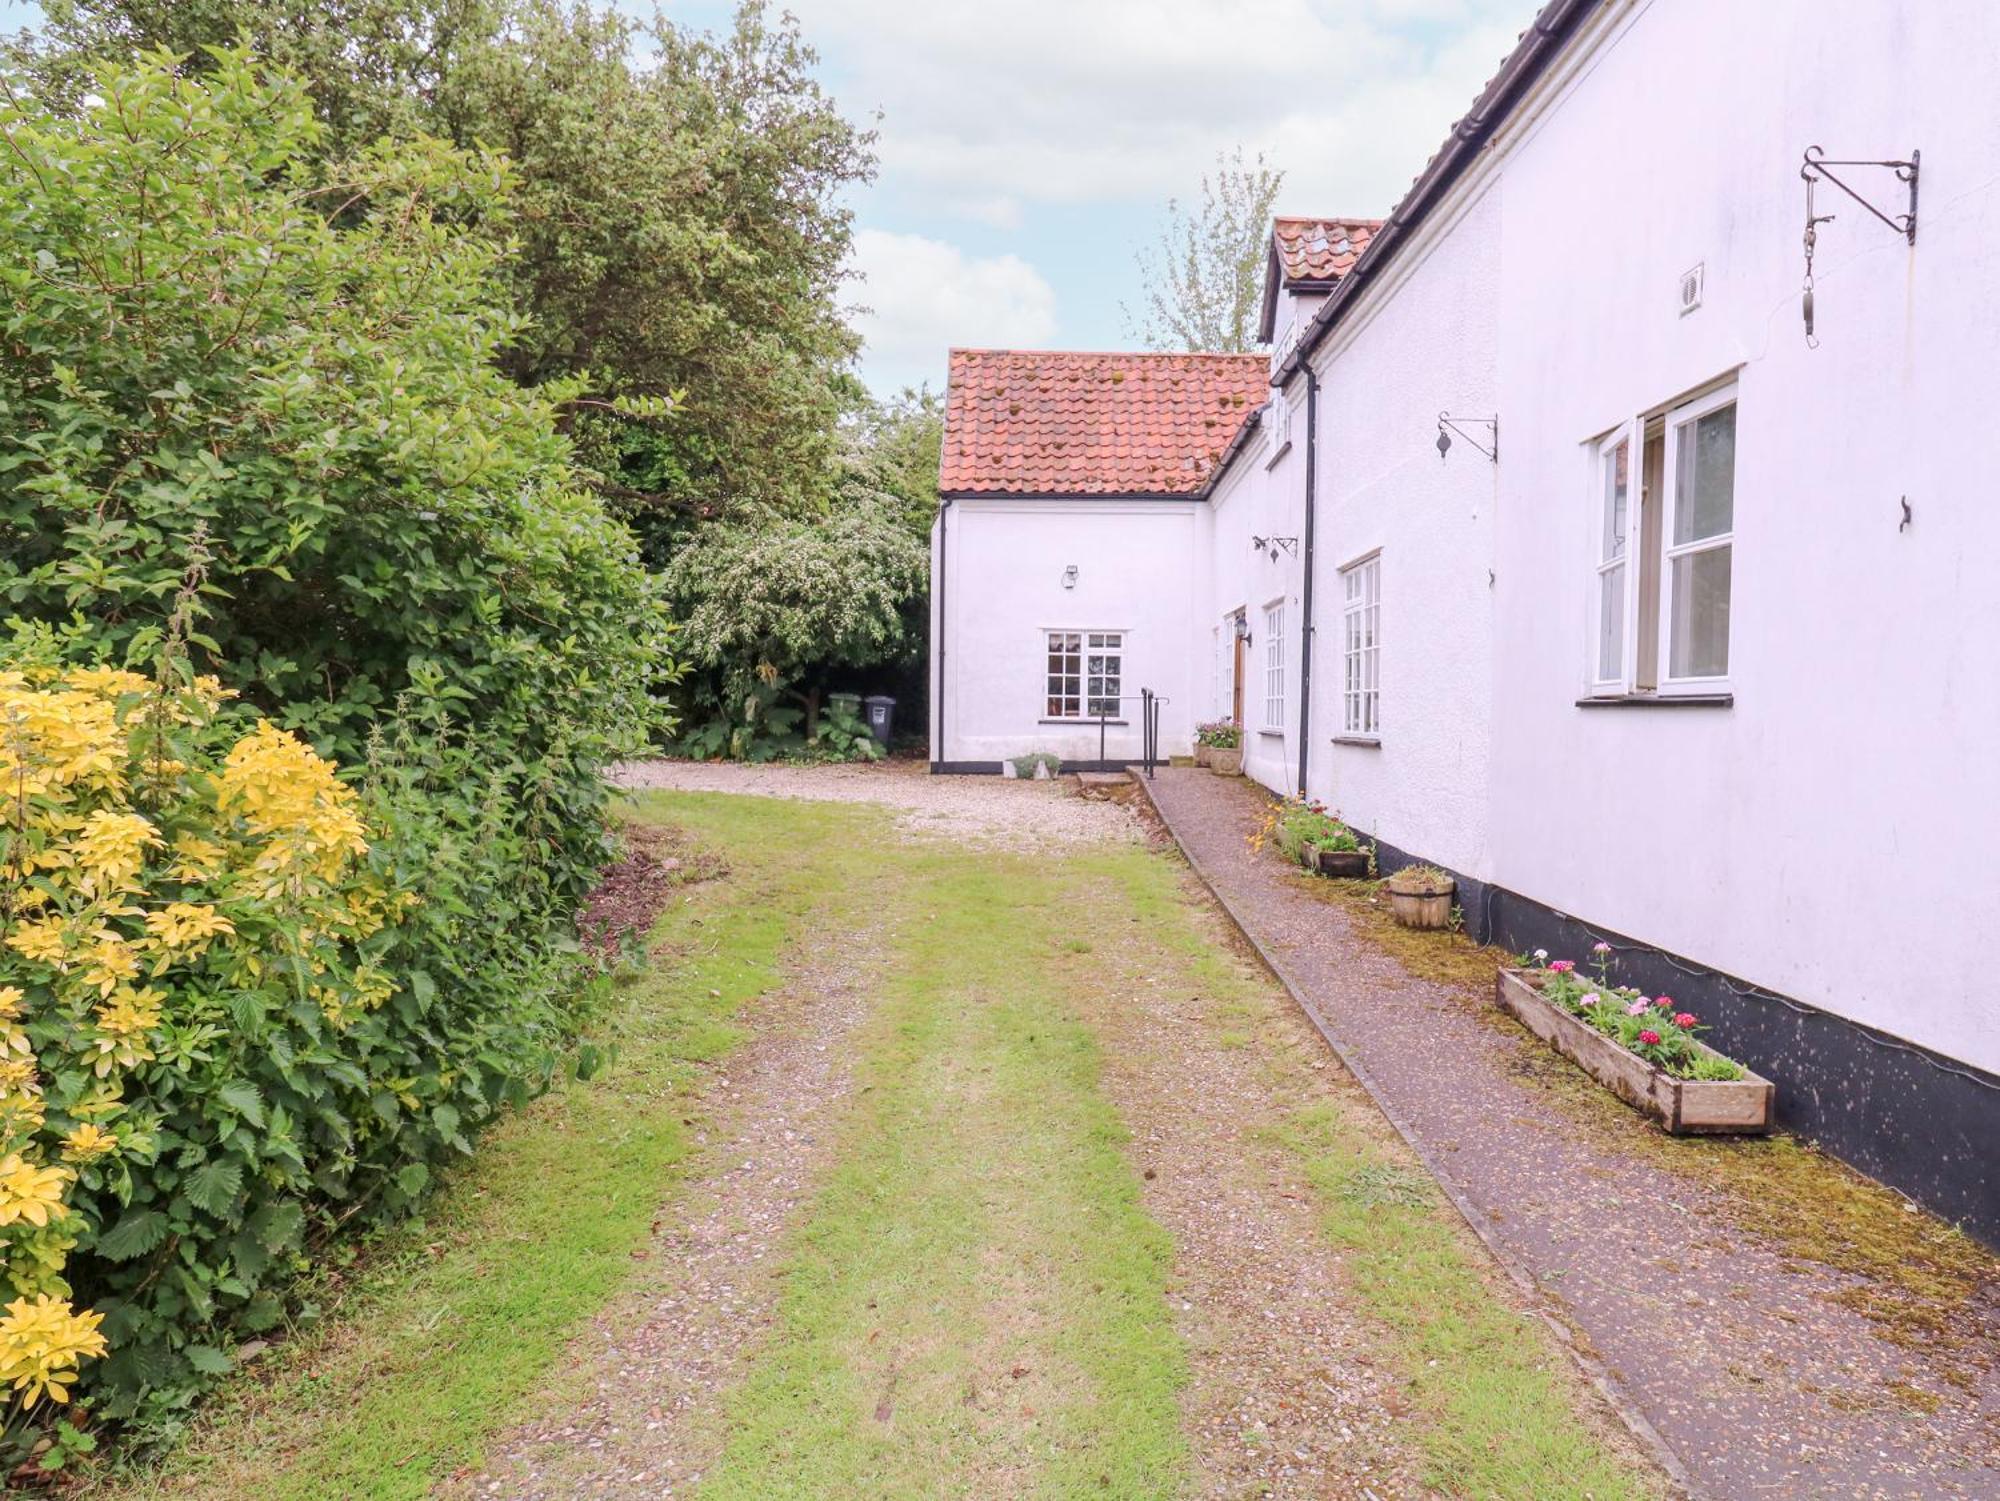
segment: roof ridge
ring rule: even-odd
[[[1251,360],[1268,363],[1269,354],[1259,351],[1201,351],[1113,350],[1094,349],[1084,350],[979,346],[948,346],[948,355],[1001,355],[1031,357],[1107,358],[1124,359],[1182,359]]]

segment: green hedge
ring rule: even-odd
[[[505,301],[506,170],[499,162],[423,140],[398,142],[334,167],[314,166],[317,128],[298,84],[231,52],[195,83],[163,56],[101,74],[90,107],[69,116],[16,87],[0,170],[0,605],[16,616],[17,662],[153,664],[178,599],[191,666],[239,693],[243,712],[295,731],[355,776],[377,877],[424,902],[367,942],[395,995],[339,1029],[311,1002],[265,987],[170,986],[163,1027],[200,1017],[198,1057],[134,1069],[132,1096],[157,1119],[158,1157],[78,1194],[87,1230],[67,1265],[77,1298],[103,1310],[112,1353],[84,1376],[105,1411],[160,1430],[226,1362],[230,1342],[280,1319],[284,1285],[326,1237],[403,1211],[486,1117],[549,1078],[589,973],[574,945],[573,908],[606,854],[602,766],[655,734],[669,628],[630,536],[580,484],[556,420],[569,388],[518,389],[496,372],[495,357],[521,325]]]

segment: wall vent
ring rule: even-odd
[[[1679,294],[1679,312],[1683,316],[1698,309],[1702,302],[1704,277],[1704,263],[1697,263],[1694,267],[1684,273],[1680,279]]]

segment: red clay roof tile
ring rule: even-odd
[[[1273,222],[1273,241],[1288,281],[1333,281],[1345,274],[1369,243],[1383,221],[1362,219],[1278,217]]]
[[[1103,495],[1178,495],[1199,493],[1234,434],[1267,398],[1269,362],[1262,354],[1098,353],[953,349],[950,354],[940,488],[945,494]]]

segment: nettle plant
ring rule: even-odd
[[[270,1063],[346,1067],[333,1040],[375,1012],[399,989],[373,956],[413,898],[372,873],[356,795],[301,739],[260,719],[249,730],[218,715],[226,690],[169,662],[157,680],[117,668],[0,669],[0,1274],[10,1300],[0,1321],[0,1374],[11,1394],[4,1457],[18,1462],[49,1415],[36,1409],[65,1403],[86,1361],[124,1355],[128,1388],[171,1383],[177,1372],[220,1373],[230,1360],[193,1331],[263,1302],[273,1323],[279,1306],[265,1284],[299,1265],[309,1179],[307,1142],[327,1121],[242,1065],[253,1047]],[[406,1094],[415,1081],[380,1080],[378,1088]]]
[[[1601,941],[1592,950],[1593,976],[1580,972],[1573,960],[1549,960],[1545,950],[1537,950],[1523,962],[1545,996],[1631,1052],[1678,1078],[1704,1080],[1737,1080],[1746,1072],[1738,1063],[1696,1045],[1697,1036],[1708,1029],[1668,996],[1646,996],[1636,989],[1611,983],[1612,949]]]

